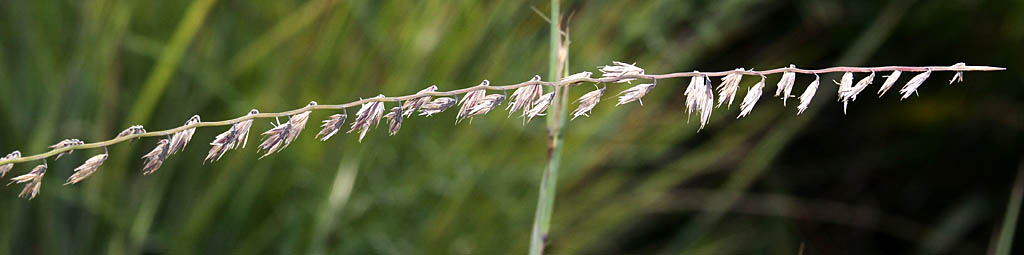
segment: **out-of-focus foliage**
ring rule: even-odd
[[[683,80],[662,81],[640,105],[613,106],[612,95],[626,87],[614,83],[591,117],[570,121],[550,241],[553,252],[779,253],[796,254],[802,244],[807,253],[984,253],[998,227],[1024,145],[1024,91],[1019,70],[1024,70],[1024,4],[1018,1],[745,1],[566,1],[563,6],[571,16],[571,72],[591,70],[615,60],[635,62],[652,73],[695,70],[760,69],[794,64],[808,68],[841,65],[950,65],[957,62],[1007,67],[1007,72],[967,74],[964,84],[946,85],[947,73],[933,75],[916,97],[900,102],[893,92],[880,99],[867,95],[852,104],[847,116],[834,101],[835,86],[824,81],[812,109],[797,118],[795,105],[765,96],[750,116],[736,121],[737,108],[717,110],[703,132],[683,111]],[[547,24],[530,7],[546,8],[546,1],[334,1],[330,0],[182,1],[93,0],[77,1],[10,1],[0,2],[0,154],[17,149],[32,155],[61,139],[106,140],[132,124],[143,124],[150,131],[175,127],[195,113],[210,121],[242,116],[252,107],[267,112],[299,108],[308,102],[339,103],[372,96],[409,94],[436,83],[441,90],[467,87],[487,78],[497,85],[518,82],[546,72]],[[320,253],[452,253],[497,254],[525,252],[545,156],[543,120],[525,124],[499,111],[456,126],[452,110],[430,118],[410,117],[396,136],[388,137],[384,128],[373,130],[361,144],[353,135],[339,135],[327,142],[314,141],[314,123],[332,113],[320,111],[312,114],[310,126],[288,149],[259,161],[254,147],[228,152],[220,162],[202,164],[209,142],[222,128],[200,128],[188,149],[171,157],[155,175],[141,176],[141,157],[158,139],[113,145],[109,161],[80,185],[60,186],[78,164],[101,150],[80,151],[52,162],[39,197],[31,201],[16,198],[18,186],[3,187],[0,197],[0,252],[18,254],[175,252],[187,254]],[[254,123],[252,140],[271,125],[263,119]],[[33,164],[21,164],[9,175],[26,173]],[[587,84],[573,89],[573,98],[590,90]],[[796,92],[813,78],[798,76]]]

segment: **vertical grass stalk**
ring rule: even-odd
[[[547,143],[548,160],[541,180],[536,211],[532,230],[529,254],[534,255],[543,254],[548,233],[556,194],[558,172],[560,163],[562,148],[562,139],[561,128],[564,124],[564,116],[567,111],[564,94],[568,86],[556,87],[552,105],[548,110],[547,119],[547,128],[548,132]],[[548,80],[557,81],[561,79],[561,73],[558,54],[561,47],[559,4],[559,0],[551,0],[549,42],[549,67]]]

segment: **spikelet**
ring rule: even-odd
[[[514,113],[522,108],[523,112],[522,116],[525,118],[535,100],[542,96],[543,92],[543,89],[541,85],[529,85],[518,88],[509,98],[511,103],[506,108],[509,112],[509,117]],[[540,81],[541,77],[536,75],[529,81],[533,82]]]
[[[353,131],[360,130],[359,142],[363,139],[370,126],[379,123],[384,111],[384,102],[369,102],[363,104],[359,111],[358,111],[349,131],[346,133],[352,133]],[[384,98],[383,94],[374,98]]]
[[[762,91],[765,86],[765,81],[766,77],[762,75],[762,79],[757,83],[749,89],[742,102],[740,107],[741,111],[737,118],[743,117],[749,114],[752,110],[756,104],[762,94]]]
[[[917,90],[930,75],[931,71],[930,69],[925,72],[919,74],[913,77],[900,91],[902,95],[901,100],[908,98],[910,95],[914,94]]]
[[[388,119],[389,127],[389,135],[392,136],[398,132],[401,127],[402,122],[403,118],[402,108],[398,107],[393,107],[391,111],[387,114],[383,116],[383,117]]]
[[[342,114],[337,114],[331,115],[327,120],[321,121],[325,124],[320,125],[323,129],[315,136],[322,141],[326,141],[338,132],[342,127],[344,123],[347,118],[347,112]]]
[[[851,94],[853,90],[853,82],[854,76],[852,72],[846,72],[842,77],[840,82],[832,81],[838,85],[839,85],[837,101],[842,101],[844,106],[844,115],[846,112],[846,107],[849,101]]]
[[[75,171],[73,175],[69,177],[64,185],[75,184],[85,179],[98,170],[98,167],[102,165],[108,157],[108,152],[105,147],[105,153],[94,156],[90,158],[83,164],[75,169],[73,170]]]
[[[561,79],[561,82],[564,82],[579,79],[587,78],[591,78],[592,73],[587,71],[582,72],[578,73],[562,78],[564,79]]]
[[[418,109],[423,105],[431,101],[431,96],[422,96],[414,99],[408,100],[402,105],[403,117],[410,117]],[[417,95],[432,92],[436,92],[438,88],[436,85],[432,85],[429,87],[424,89],[417,92]]]
[[[639,101],[640,104],[643,105],[641,98],[653,89],[656,85],[656,79],[655,82],[648,84],[639,84],[635,86],[623,91],[618,94],[619,98],[616,106],[628,103],[635,101]]]
[[[56,144],[49,146],[48,148],[56,150],[57,149],[61,149],[67,147],[75,146],[84,144],[85,143],[78,139],[65,139]],[[64,155],[68,155],[72,154],[74,150],[69,150],[60,153],[56,156],[56,160],[57,159]]]
[[[307,110],[291,116],[288,121],[282,124],[279,121],[276,125],[272,124],[273,128],[263,133],[265,137],[263,142],[259,146],[258,151],[265,152],[259,159],[261,159],[289,146],[294,141],[304,128],[305,125],[311,112],[308,108],[318,105],[314,100],[306,106]]]
[[[12,152],[4,157],[0,158],[0,160],[9,160],[18,159],[22,156],[21,155],[20,151],[15,150],[17,151]],[[0,165],[0,177],[2,177],[13,168],[14,164],[13,163],[9,163],[9,164]]]
[[[580,105],[573,111],[573,118],[572,116],[571,121],[580,116],[585,116],[589,117],[589,114],[593,109],[600,101],[602,96],[606,89],[605,87],[587,93],[582,96],[575,101]]]
[[[152,173],[159,169],[162,164],[167,158],[170,154],[170,141],[167,139],[162,139],[158,141],[157,146],[151,151],[142,157],[144,161],[143,175],[147,175]]]
[[[847,103],[851,102],[856,100],[858,94],[863,91],[866,87],[872,83],[875,75],[874,71],[868,76],[863,78],[859,81],[845,93],[842,94],[844,105],[844,115],[847,111]]]
[[[167,154],[173,154],[184,149],[190,141],[195,132],[195,128],[190,128],[174,134],[170,140],[170,149]],[[195,123],[199,123],[201,120],[199,115],[195,115],[188,119],[183,126],[187,126]]]
[[[949,83],[950,85],[954,83],[955,82],[963,82],[963,72],[961,71],[957,71]],[[964,67],[967,65],[963,62],[961,62],[950,66],[953,67]]]
[[[466,93],[460,102],[461,105],[458,113],[456,117],[456,124],[462,119],[466,118],[471,109],[477,105],[479,101],[483,98],[486,92],[485,89],[478,89]],[[489,80],[485,80],[477,86],[489,86]]]
[[[743,76],[740,72],[746,71],[742,68],[738,68],[734,72],[729,74],[722,78],[722,83],[717,87],[719,95],[717,107],[720,107],[724,102],[728,102],[727,107],[731,108],[731,104],[733,103],[739,87],[740,82]]]
[[[629,75],[644,75],[644,69],[638,67],[634,64],[629,64],[622,62],[617,61],[613,61],[613,65],[599,66],[599,71],[602,72],[602,77],[604,78],[613,77],[617,78]],[[621,79],[615,83],[629,83],[637,79],[631,78],[626,79]]]
[[[291,129],[287,137],[285,147],[295,140],[300,135],[308,121],[309,115],[311,114],[311,110],[307,110],[300,113],[293,115],[289,118],[289,125]],[[306,108],[317,106],[317,102],[313,101],[307,104]]]
[[[890,75],[889,74],[883,84],[880,88],[878,92],[879,97],[882,97],[898,80],[902,72],[898,70],[894,70]]]
[[[238,148],[244,148],[247,142],[248,135],[254,119],[249,119],[233,124],[230,129],[216,136],[214,140],[210,143],[211,147],[207,157],[204,159],[204,163],[208,161],[212,162],[220,159],[226,151]],[[259,114],[259,110],[253,109],[246,116]]]
[[[120,138],[125,136],[141,134],[147,133],[146,132],[142,125],[134,125],[119,133],[116,138]],[[133,140],[137,140],[140,138],[136,138],[131,140],[135,141]]]
[[[23,190],[19,194],[19,198],[26,198],[26,197],[30,200],[35,198],[39,192],[41,187],[41,183],[42,179],[45,174],[47,169],[47,165],[44,160],[44,164],[36,167],[33,170],[26,174],[15,177],[10,180],[12,180],[8,185],[15,183],[21,184],[22,183],[27,183]]]
[[[778,84],[777,85],[777,89],[775,93],[776,98],[782,96],[783,101],[783,105],[785,106],[788,98],[790,97],[793,86],[795,82],[795,76],[796,76],[795,72],[789,71],[783,72],[783,74]],[[796,66],[791,64],[788,68],[796,68]]]
[[[419,115],[428,117],[434,114],[442,112],[455,105],[456,100],[450,97],[441,97],[435,99],[431,102],[423,105],[420,109]]]
[[[697,112],[701,118],[701,124],[698,131],[703,129],[703,128],[709,120],[714,106],[714,91],[709,78],[704,75],[700,75],[698,71],[695,71],[698,75],[691,78],[691,81],[685,90],[687,114],[689,115]]]
[[[481,99],[477,101],[477,105],[471,108],[463,118],[471,118],[475,116],[486,114],[490,111],[496,108],[505,98],[505,96],[501,94],[493,94],[485,96]]]
[[[550,92],[541,96],[536,101],[525,113],[525,119],[524,123],[531,121],[535,117],[539,116],[543,116],[547,110],[554,97],[554,92]]]
[[[800,97],[800,103],[797,108],[798,108],[798,115],[802,114],[808,107],[815,94],[818,87],[820,83],[820,77],[815,73],[815,80],[811,82],[805,90]]]

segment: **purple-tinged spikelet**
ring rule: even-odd
[[[0,177],[2,177],[13,168],[14,165],[15,164],[12,163],[8,164],[0,165]],[[17,151],[12,152],[4,157],[0,158],[0,160],[10,160],[17,159],[21,157],[21,155],[20,151],[15,150]]]
[[[26,198],[30,200],[35,198],[39,192],[41,187],[41,183],[42,179],[45,174],[47,169],[47,165],[44,160],[44,164],[36,167],[33,170],[26,174],[15,177],[10,180],[12,180],[8,185],[15,183],[21,184],[22,183],[27,183],[26,185],[19,194],[19,198]]]
[[[85,143],[78,139],[65,139],[56,144],[49,146],[48,148],[56,150],[57,149],[61,149],[67,147],[75,146],[84,144]],[[56,156],[56,160],[57,159],[64,155],[68,155],[72,154],[74,150],[69,150],[60,153]]]
[[[143,134],[147,132],[146,131],[143,127],[142,125],[134,125],[119,133],[116,138],[119,138],[131,135]],[[136,138],[131,140],[135,141],[133,140],[137,140],[140,138]]]
[[[170,149],[167,154],[173,154],[184,149],[190,141],[195,132],[195,128],[190,128],[174,134],[170,140]],[[192,124],[201,122],[200,115],[195,115],[188,119],[183,126],[187,126]]]
[[[108,157],[108,153],[105,148],[105,153],[94,156],[90,158],[83,164],[75,169],[73,170],[75,171],[73,175],[69,177],[64,185],[75,184],[79,182],[92,175],[105,161]]]
[[[170,140],[166,139],[162,139],[158,141],[158,142],[156,147],[151,151],[142,157],[145,161],[144,163],[143,174],[146,175],[151,174],[160,168],[160,167],[170,154]]]
[[[244,148],[247,142],[248,135],[254,119],[249,119],[233,124],[230,129],[216,136],[214,140],[210,143],[211,148],[204,162],[208,161],[212,162],[218,160],[229,150],[240,148]],[[253,109],[246,116],[259,114],[259,110]]]
[[[530,121],[534,118],[538,116],[543,116],[547,110],[554,97],[554,92],[550,92],[540,96],[534,103],[525,113],[525,119],[524,123]]]
[[[478,89],[469,92],[465,94],[460,102],[461,105],[458,113],[456,117],[456,123],[465,118],[469,117],[469,113],[478,103],[482,99],[483,99],[486,92],[485,89]],[[477,86],[489,86],[489,80],[484,80]]]
[[[357,113],[356,117],[351,126],[351,129],[346,133],[352,133],[353,131],[360,130],[359,142],[363,139],[370,126],[379,123],[384,111],[384,102],[370,102],[363,104]],[[384,98],[383,94],[375,98]]]
[[[441,97],[435,99],[429,103],[423,105],[420,109],[419,116],[425,116],[429,117],[435,114],[442,112],[455,105],[456,100],[450,97]]]
[[[572,116],[571,121],[580,116],[585,116],[589,117],[589,114],[593,109],[600,101],[602,96],[606,89],[606,87],[604,87],[587,93],[582,96],[575,101],[580,105],[572,112],[573,118]]]
[[[342,127],[344,123],[347,118],[347,112],[342,114],[336,114],[332,115],[326,120],[324,120],[322,126],[321,124],[322,130],[315,136],[322,141],[326,141],[337,133]]]
[[[431,96],[422,96],[414,99],[408,100],[402,105],[403,117],[409,117],[413,115],[413,113],[423,105],[431,101]],[[438,89],[436,85],[431,85],[431,86],[420,91],[416,94],[420,94],[432,92],[436,92]]]
[[[529,85],[518,88],[509,98],[511,102],[506,109],[509,110],[509,117],[514,113],[522,108],[523,112],[522,116],[526,117],[535,100],[542,96],[543,92],[543,89],[541,85]],[[535,75],[530,81],[540,81],[541,77],[539,75]]]
[[[393,107],[389,113],[383,116],[383,117],[388,119],[389,127],[389,135],[392,136],[396,134],[400,129],[402,124],[403,118],[403,113],[401,107]]]

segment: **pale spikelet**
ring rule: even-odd
[[[615,77],[621,77],[629,75],[644,75],[644,69],[636,66],[635,63],[631,64],[626,63],[617,61],[613,61],[613,65],[599,66],[599,71],[602,72],[602,78]],[[637,79],[631,78],[618,80],[616,83],[629,83]]]
[[[258,152],[264,152],[266,153],[258,158],[261,159],[282,149],[288,145],[287,139],[290,135],[290,133],[293,129],[290,122],[286,122],[283,124],[279,123],[272,123],[273,128],[263,133],[265,137],[263,141],[258,148]]]
[[[9,171],[13,168],[14,165],[15,164],[12,163],[8,164],[0,165],[0,177],[2,177]],[[21,155],[20,151],[15,151],[1,158],[0,159],[1,160],[9,160],[18,159],[22,156]]]
[[[848,103],[856,100],[858,94],[863,91],[866,87],[872,83],[875,76],[874,71],[868,76],[863,78],[847,91],[839,96],[843,99],[843,110],[846,115]]]
[[[389,113],[383,116],[383,117],[388,119],[389,127],[389,135],[392,136],[396,134],[401,127],[403,119],[403,115],[402,108],[398,107],[393,107]]]
[[[346,133],[352,133],[353,131],[360,130],[359,142],[363,139],[370,126],[379,123],[384,111],[384,102],[367,102],[369,103],[364,103],[356,115],[355,119],[351,125],[351,129]],[[383,94],[374,98],[384,98]]]
[[[950,81],[949,84],[951,84],[955,82],[963,82],[963,72],[958,70]],[[950,67],[964,67],[967,65],[963,62],[961,62],[956,64]]]
[[[30,200],[35,198],[39,192],[41,187],[41,183],[42,179],[46,172],[47,168],[47,164],[45,163],[36,167],[28,173],[20,176],[14,177],[10,180],[12,180],[8,185],[15,183],[21,184],[22,183],[27,183],[19,195],[20,198],[26,198],[26,197]]]
[[[247,142],[248,135],[254,119],[249,119],[233,124],[230,129],[216,136],[213,142],[210,143],[211,147],[207,157],[204,159],[204,163],[208,161],[212,162],[220,159],[226,151],[241,147],[244,148]],[[247,115],[252,115],[259,114],[258,110],[252,109]]]
[[[475,116],[486,114],[490,111],[496,108],[505,98],[505,96],[501,94],[491,94],[485,96],[477,102],[477,104],[469,110],[469,112],[463,118],[471,118]]]
[[[846,109],[852,94],[853,90],[853,82],[854,76],[852,72],[846,72],[842,77],[840,82],[832,81],[839,85],[837,101],[843,101],[843,109],[845,115]]]
[[[342,127],[344,123],[347,118],[347,112],[342,114],[337,114],[331,115],[327,120],[321,121],[325,124],[320,125],[323,129],[315,136],[322,141],[326,141],[338,132]]]
[[[587,71],[582,72],[578,73],[562,78],[561,81],[562,82],[585,78],[591,78],[592,73]]]
[[[717,87],[719,95],[717,107],[720,107],[724,102],[728,102],[727,107],[731,108],[731,104],[733,103],[739,87],[743,74],[739,73],[745,71],[743,68],[738,68],[734,72],[727,75],[721,79],[722,83]]]
[[[478,89],[466,93],[460,102],[461,105],[458,113],[456,117],[456,124],[462,119],[466,118],[471,109],[477,105],[479,101],[483,98],[486,92],[485,89]],[[488,86],[490,81],[484,80],[479,86]]]
[[[152,173],[159,169],[162,164],[167,158],[170,154],[169,155],[170,145],[170,141],[167,139],[162,139],[158,141],[157,146],[151,151],[142,157],[144,161],[143,175],[147,175]]]
[[[125,136],[141,134],[147,133],[146,132],[142,125],[134,125],[119,133],[116,138],[120,138]],[[140,138],[136,138],[131,140],[135,141],[133,140],[137,140]]]
[[[94,156],[90,158],[83,164],[75,169],[73,170],[75,171],[73,175],[69,177],[64,185],[75,184],[85,179],[98,170],[98,167],[102,165],[108,157],[108,151],[103,152],[105,153]]]
[[[777,85],[777,89],[775,93],[775,97],[782,97],[783,101],[783,105],[785,106],[788,98],[790,97],[793,86],[795,82],[796,73],[791,71],[786,71],[788,72],[784,72],[778,84]],[[796,66],[791,64],[788,68],[796,68]]]
[[[573,111],[571,121],[580,116],[585,116],[589,117],[590,113],[593,109],[600,101],[602,96],[606,89],[607,88],[600,88],[585,94],[575,101],[579,104],[577,108]]]
[[[65,139],[56,144],[49,146],[48,148],[56,150],[57,149],[61,149],[67,147],[73,146],[82,145],[85,143],[78,139]],[[69,150],[59,153],[56,157],[56,159],[58,159],[62,156],[67,154],[68,155],[72,154],[74,150]]]
[[[930,75],[931,71],[930,69],[925,72],[919,74],[915,76],[909,81],[907,83],[900,91],[902,95],[901,100],[908,98],[910,95],[914,94],[917,90]]]
[[[765,86],[765,79],[767,78],[763,75],[761,80],[749,89],[742,102],[740,107],[741,111],[737,119],[745,116],[749,114],[752,110],[756,104],[760,97]]]
[[[291,129],[286,137],[286,146],[295,140],[300,135],[304,128],[308,120],[311,110],[307,110],[297,114],[293,115],[289,118],[289,125]],[[307,104],[306,108],[317,106],[317,102],[313,101]]]
[[[798,115],[801,114],[808,108],[811,101],[815,95],[817,89],[820,83],[820,77],[815,73],[815,80],[810,83],[800,97],[800,103],[797,108],[798,108]]]
[[[169,154],[173,154],[184,149],[190,141],[195,132],[195,128],[190,128],[174,134],[171,138],[170,143],[170,149],[168,152]],[[187,126],[201,121],[199,115],[195,115],[188,119],[183,126]]]
[[[509,97],[510,103],[506,108],[509,112],[509,117],[514,113],[522,108],[523,112],[522,116],[526,116],[534,102],[536,100],[543,94],[543,89],[541,85],[529,85],[516,89],[515,92]],[[539,75],[535,75],[531,81],[540,81],[541,77]]]
[[[709,120],[714,107],[714,92],[709,78],[704,75],[699,75],[699,72],[695,71],[698,75],[691,78],[691,81],[684,93],[686,97],[686,104],[688,115],[697,112],[701,118],[701,124],[698,130],[701,130]]]
[[[409,117],[415,113],[415,111],[425,104],[431,101],[431,96],[421,96],[411,100],[407,100],[402,106],[403,117]],[[435,84],[429,87],[419,91],[417,94],[420,94],[432,92],[436,92],[438,88]]]
[[[434,114],[442,112],[455,105],[456,100],[450,97],[441,97],[435,99],[429,103],[423,105],[420,109],[419,115],[428,117]]]
[[[646,84],[639,84],[621,92],[618,94],[619,98],[618,102],[616,106],[628,103],[635,101],[639,101],[640,104],[643,105],[641,98],[644,96],[656,86],[656,79],[654,83]]]
[[[550,104],[554,97],[554,92],[550,92],[541,96],[536,101],[525,113],[525,119],[524,123],[531,121],[534,117],[546,115],[544,113],[546,112]]]
[[[878,91],[878,93],[879,97],[880,97],[886,93],[898,80],[902,72],[898,70],[894,70],[890,75],[886,76],[887,78],[884,82],[883,84]]]

